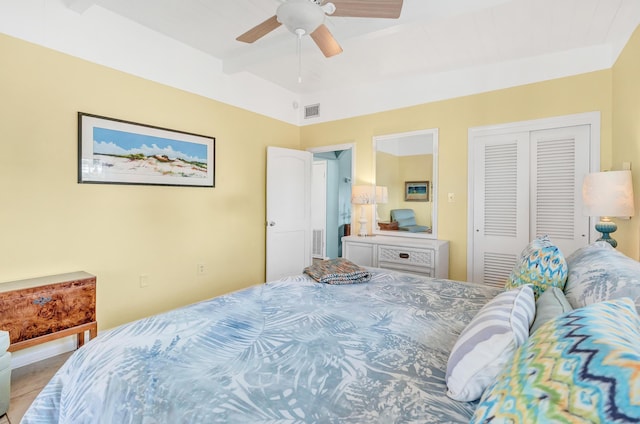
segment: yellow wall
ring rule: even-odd
[[[450,278],[466,281],[467,223],[467,156],[468,128],[473,127],[594,111],[601,111],[601,162],[605,167],[611,163],[612,101],[612,70],[606,70],[586,74],[421,105],[385,112],[303,127],[301,131],[301,141],[304,148],[350,142],[356,143],[356,183],[370,183],[374,180],[372,172],[372,136],[435,128],[439,128],[438,201],[438,237],[450,241]],[[447,202],[447,193],[455,193],[456,202]]]
[[[640,256],[640,136],[640,28],[637,28],[613,68],[613,150],[612,169],[618,170],[622,168],[622,162],[631,162],[635,199],[635,216],[630,220],[623,220],[617,219],[618,231],[612,235],[619,241],[618,249],[637,260]]]
[[[4,58],[0,67],[0,191],[0,282],[81,270],[98,275],[97,313],[100,327],[104,329],[140,317],[264,281],[265,253],[265,193],[266,145],[299,148],[299,128],[256,114],[81,60],[0,34],[0,55]],[[216,188],[207,188],[77,184],[77,115],[79,111],[216,137]],[[204,263],[208,271],[205,276],[196,276],[196,263]],[[150,287],[139,288],[140,274],[148,275]]]
[[[432,202],[424,202],[404,201],[405,182],[412,181],[432,181],[433,163],[433,155],[416,155],[414,156],[400,157],[401,187],[400,185],[401,197],[401,203],[395,207],[415,210],[416,224],[431,227],[431,210]]]
[[[98,276],[98,317],[101,328],[109,328],[129,320],[264,281],[265,153],[267,145],[302,148],[355,142],[356,185],[373,182],[372,136],[439,127],[439,238],[451,240],[451,278],[466,279],[467,167],[467,130],[471,127],[593,111],[601,111],[601,161],[603,169],[619,168],[622,161],[633,161],[636,192],[640,189],[640,123],[640,89],[636,81],[640,70],[640,37],[636,32],[613,69],[300,128],[1,35],[0,54],[6,59],[0,69],[0,191],[2,198],[0,209],[0,282],[83,269]],[[216,189],[199,188],[77,184],[77,115],[79,111],[217,137]],[[638,258],[639,218],[620,223],[617,237],[622,251]],[[203,277],[196,277],[196,263],[205,263],[209,272]],[[139,288],[139,275],[149,275],[149,288]],[[456,193],[456,203],[446,202],[448,192]]]
[[[376,152],[376,184],[388,187],[388,202],[377,206],[381,223],[390,221],[390,210],[395,209],[414,209],[417,224],[431,226],[431,208],[432,202],[404,202],[405,181],[432,181],[433,155],[396,156],[382,152]]]

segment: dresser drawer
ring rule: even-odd
[[[25,341],[85,324],[95,323],[95,296],[96,278],[89,278],[84,280],[39,286],[4,292],[0,292],[0,328],[9,331],[12,344]]]
[[[389,269],[406,273],[429,277],[435,277],[435,272],[434,268],[423,267],[419,266],[405,265],[396,264],[391,262],[381,262],[378,267],[385,269]]]
[[[378,249],[378,263],[382,268],[382,263],[391,263],[396,264],[411,265],[420,267],[433,268],[434,266],[435,251],[431,249],[411,248],[407,247],[391,246],[380,245]]]

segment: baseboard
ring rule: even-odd
[[[41,361],[45,359],[75,350],[77,346],[77,337],[73,335],[39,345],[12,352],[11,368],[13,369]]]

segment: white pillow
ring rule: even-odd
[[[491,384],[506,362],[510,361],[516,349],[526,341],[529,335],[529,329],[535,314],[535,302],[533,290],[529,284],[499,294],[485,305],[476,315],[462,332],[454,345],[448,361],[446,374],[447,396],[457,401],[473,401],[479,399],[485,388]]]

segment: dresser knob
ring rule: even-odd
[[[409,254],[407,253],[401,253],[400,252],[399,257],[403,259],[407,259],[409,258]]]

